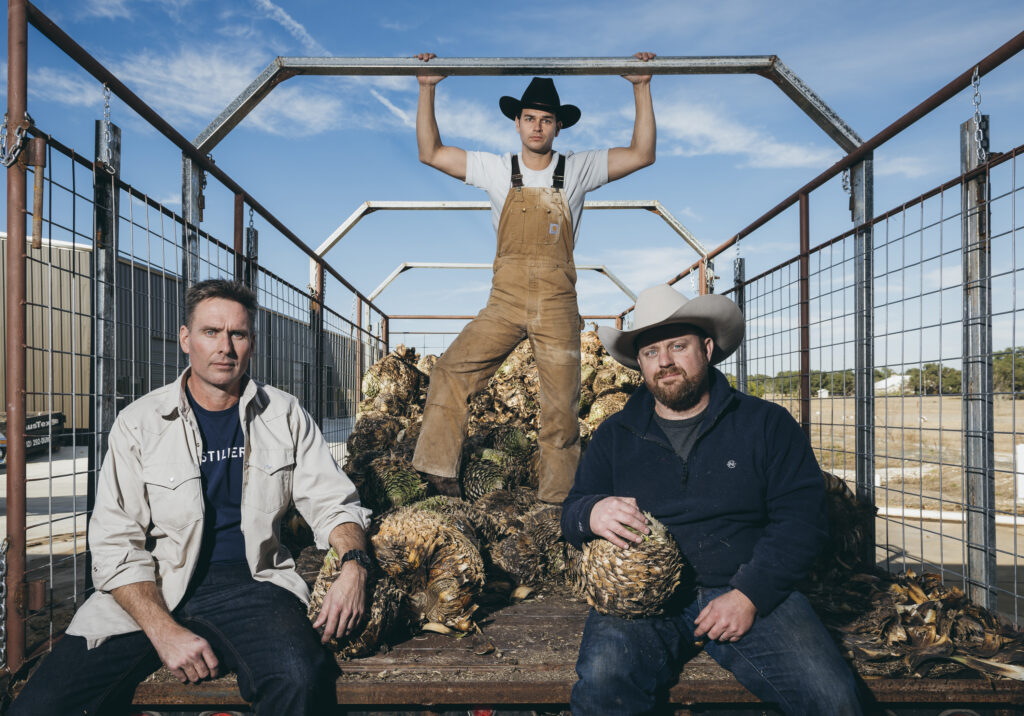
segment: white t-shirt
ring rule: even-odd
[[[578,238],[580,221],[586,193],[608,183],[608,149],[566,154],[564,190],[572,217],[574,245]],[[506,196],[511,186],[511,153],[500,155],[477,151],[468,151],[465,183],[486,190],[492,205],[492,222],[496,233]],[[548,166],[539,172],[528,169],[520,156],[519,165],[525,187],[551,187],[554,172],[559,156],[555,151]]]

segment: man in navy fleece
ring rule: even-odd
[[[853,674],[796,584],[806,575],[826,535],[823,480],[807,438],[785,408],[735,391],[715,365],[730,355],[742,342],[745,320],[735,304],[723,296],[707,295],[688,300],[666,284],[643,291],[636,301],[633,330],[598,329],[603,345],[618,362],[642,372],[644,382],[621,411],[604,421],[591,440],[562,509],[562,532],[577,547],[590,538],[602,537],[624,549],[650,531],[641,510],[649,512],[670,530],[693,569],[693,581],[680,589],[663,615],[631,620],[590,611],[576,668],[579,678],[571,697],[573,715],[649,713],[659,707],[696,639],[705,639],[707,652],[761,700],[776,703],[787,714],[861,714]]]

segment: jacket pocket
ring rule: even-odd
[[[272,450],[265,449],[261,450],[253,450],[250,456],[248,481],[243,499],[248,504],[261,512],[273,514],[284,511],[291,499],[291,483],[295,464],[293,455],[290,450],[276,449]]]
[[[202,484],[198,470],[193,463],[159,463],[143,466],[143,477],[148,497],[152,524],[165,529],[180,530],[200,519],[203,515]]]

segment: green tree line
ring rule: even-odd
[[[912,395],[959,395],[962,391],[962,374],[960,370],[935,363],[927,363],[922,366],[911,368],[905,372],[907,379],[900,393]],[[1024,398],[1024,347],[1002,349],[992,355],[993,393],[1006,395],[1011,394],[1016,398]],[[787,370],[778,372],[775,376],[760,373],[747,375],[747,393],[761,397],[767,394],[797,397],[800,393],[800,375],[798,371]],[[854,370],[850,369],[838,371],[810,371],[810,391],[813,396],[826,389],[831,396],[853,396],[855,392]],[[875,369],[873,381],[878,382],[896,374],[890,369]],[[736,386],[735,376],[728,374],[730,385]]]

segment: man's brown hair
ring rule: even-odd
[[[258,303],[255,293],[249,288],[241,283],[224,279],[209,279],[197,283],[188,288],[185,295],[185,306],[184,325],[190,330],[196,307],[204,300],[214,298],[221,298],[230,300],[240,303],[246,310],[248,315],[250,332],[254,332]]]

